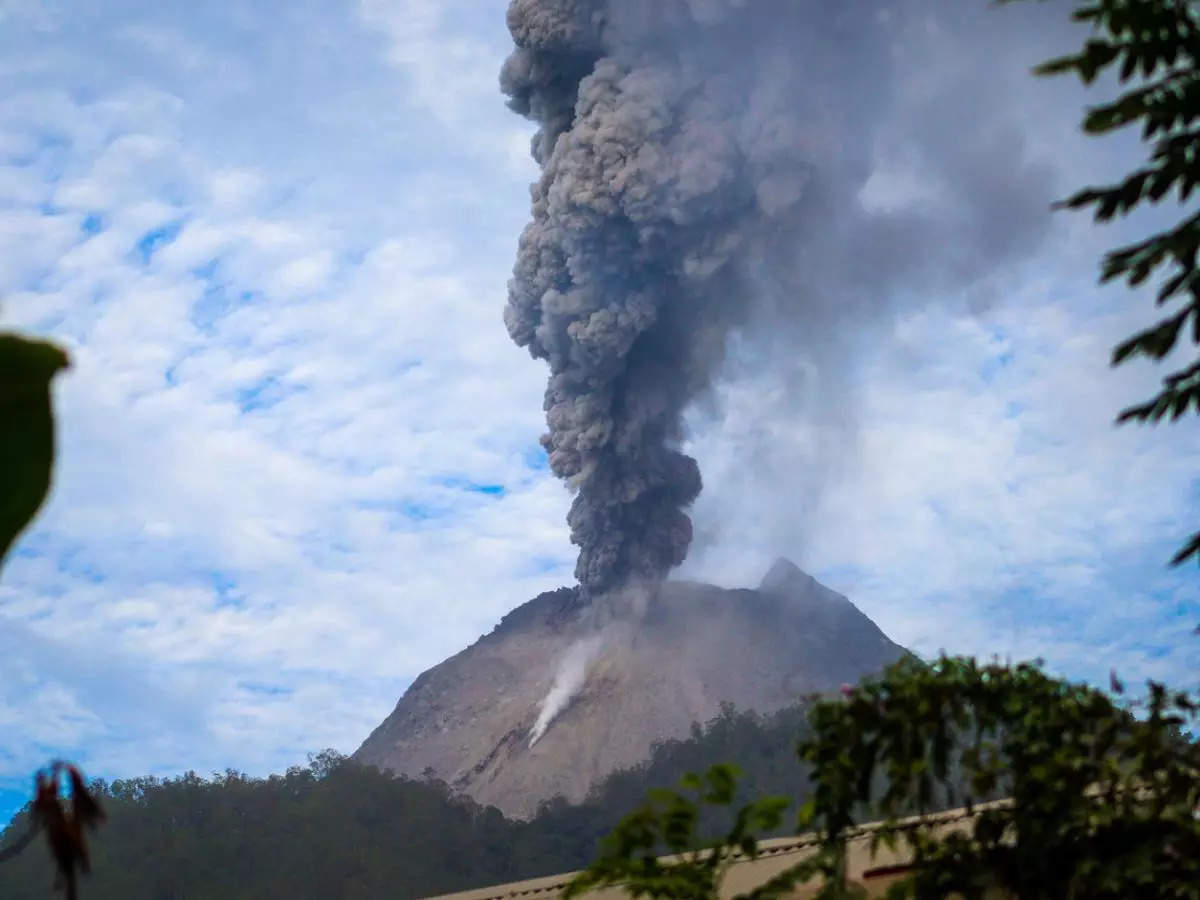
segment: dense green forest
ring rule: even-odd
[[[744,771],[741,788],[744,798],[770,793],[802,797],[808,781],[795,752],[806,725],[806,709],[801,705],[766,717],[727,708],[688,738],[657,744],[645,764],[613,774],[595,788],[585,803],[573,805],[560,798],[543,804],[535,819],[521,823],[455,795],[440,781],[390,777],[328,750],[311,758],[309,765],[263,779],[231,771],[205,779],[192,773],[173,779],[140,778],[96,784],[109,819],[94,836],[92,873],[82,884],[83,900],[214,900],[417,897],[583,868],[594,858],[598,841],[654,787],[672,786],[684,772],[701,770],[718,761],[733,761]],[[53,867],[40,836],[36,843],[0,867],[0,896],[8,900],[45,900],[52,895]],[[0,838],[0,849],[14,842],[28,827],[27,812],[19,815]],[[704,830],[716,830],[722,823],[711,819]]]

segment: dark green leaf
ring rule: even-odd
[[[1171,566],[1177,566],[1183,563],[1191,556],[1196,556],[1199,564],[1200,562],[1200,532],[1197,532],[1185,546],[1178,552],[1174,556],[1171,561]]]
[[[0,564],[17,537],[33,518],[49,491],[54,453],[54,427],[50,394],[50,382],[55,374],[69,365],[67,355],[54,345],[9,334],[0,334]]]

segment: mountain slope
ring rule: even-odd
[[[598,632],[583,614],[575,591],[565,589],[542,595],[507,615],[492,633],[417,678],[391,713],[353,755],[360,762],[412,776],[431,773],[483,804],[494,805],[511,816],[530,817],[541,801],[560,794],[577,803],[603,775],[647,758],[652,742],[687,736],[693,723],[716,717],[723,702],[762,712],[776,711],[813,692],[828,692],[878,670],[904,653],[846,598],[828,589],[783,559],[774,565],[757,590],[730,590],[689,582],[667,582],[635,621],[615,622]],[[575,669],[579,682],[543,736],[530,746],[542,704],[552,687]]]

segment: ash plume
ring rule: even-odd
[[[694,533],[687,511],[702,489],[698,462],[682,452],[684,411],[709,391],[724,362],[730,333],[769,335],[773,341],[820,349],[830,366],[851,353],[848,337],[862,321],[881,315],[898,285],[911,291],[967,285],[1001,260],[1025,253],[1040,240],[1051,195],[1048,171],[1025,160],[1019,135],[1006,143],[986,128],[960,141],[963,149],[943,174],[948,196],[937,210],[867,208],[861,201],[901,81],[897,38],[907,28],[928,33],[927,14],[948,10],[944,0],[512,0],[507,21],[516,46],[500,74],[511,108],[539,124],[531,149],[542,175],[532,187],[532,218],[522,235],[503,319],[513,340],[550,366],[545,402],[548,431],[542,439],[552,471],[576,491],[568,517],[572,541],[581,547],[575,573],[586,595],[608,594],[630,583],[655,583],[684,560]],[[974,197],[968,181],[978,173],[987,178],[987,197]],[[972,151],[991,168],[981,174],[970,170]],[[945,29],[962,27],[962,14],[945,13]]]

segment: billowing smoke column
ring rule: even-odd
[[[542,175],[532,188],[532,219],[521,238],[504,319],[513,340],[550,365],[544,443],[552,470],[577,491],[569,515],[572,540],[581,548],[575,574],[587,595],[610,594],[629,583],[655,583],[684,559],[693,533],[687,510],[702,489],[698,464],[680,451],[683,413],[710,389],[735,331],[762,358],[753,365],[781,372],[803,355],[836,384],[870,322],[883,322],[896,297],[948,296],[1008,267],[1040,242],[1048,227],[1054,172],[1027,158],[1011,86],[1029,79],[1013,48],[1032,49],[1050,29],[1029,27],[1030,19],[999,15],[986,4],[925,0],[512,0],[507,20],[516,45],[500,76],[512,108],[539,123],[532,150]]]
[[[844,145],[846,118],[868,116],[877,98],[852,96],[853,85],[831,92],[835,74],[872,51],[877,4],[840,0],[512,0],[507,20],[516,45],[500,76],[513,108],[540,123],[532,151],[543,173],[532,189],[533,218],[522,235],[504,319],[512,339],[551,367],[544,405],[550,430],[542,439],[552,471],[577,490],[568,518],[573,542],[581,547],[575,575],[587,593],[604,593],[631,581],[655,582],[684,560],[693,532],[686,510],[702,489],[699,467],[679,449],[684,408],[709,385],[731,329],[746,320],[750,305],[764,294],[747,273],[772,266],[772,256],[793,256],[838,193],[866,177],[860,150]]]

